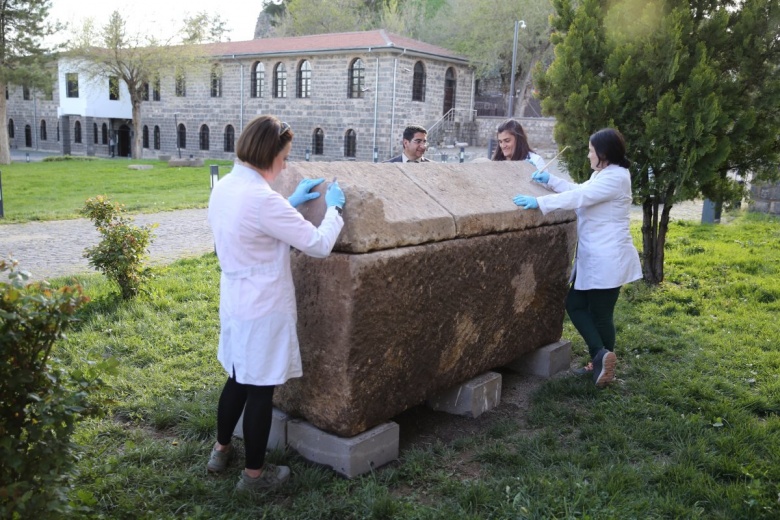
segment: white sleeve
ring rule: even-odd
[[[343,220],[334,207],[328,208],[322,222],[318,228],[308,221],[283,197],[276,192],[264,200],[265,206],[261,214],[261,221],[259,225],[261,231],[287,244],[312,257],[321,258],[327,257],[332,250],[343,226]]]
[[[539,210],[544,214],[557,209],[572,210],[619,198],[625,192],[623,176],[616,174],[601,174],[564,192],[555,194],[538,197]]]

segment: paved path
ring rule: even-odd
[[[35,280],[93,272],[86,259],[82,256],[85,248],[96,244],[100,237],[92,222],[86,219],[67,220],[0,225],[0,256],[5,259],[10,254],[19,261],[22,269],[29,271]],[[206,209],[191,209],[149,214],[136,214],[134,223],[139,225],[156,223],[160,225],[154,231],[155,237],[150,247],[151,264],[166,264],[183,257],[198,256],[213,250],[213,240],[206,218]]]
[[[88,219],[67,220],[0,225],[0,257],[6,258],[10,255],[20,261],[21,268],[30,272],[33,280],[93,272],[83,254],[84,249],[97,243],[100,236]],[[134,222],[139,225],[156,223],[160,226],[155,229],[155,237],[150,248],[151,263],[155,265],[166,264],[181,258],[199,256],[213,250],[213,240],[206,218],[207,209],[191,209],[149,214],[137,214]],[[672,219],[700,221],[702,205],[699,201],[681,203],[672,209]],[[631,219],[642,220],[641,206],[632,208]]]

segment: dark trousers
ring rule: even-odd
[[[572,285],[566,299],[566,310],[573,324],[587,344],[591,359],[603,348],[614,352],[616,332],[613,319],[614,309],[620,293],[620,287],[609,289],[575,290]]]
[[[250,469],[262,469],[271,428],[273,408],[272,402],[275,386],[257,386],[238,383],[234,377],[229,377],[226,383],[219,400],[217,415],[217,441],[222,445],[227,445],[231,443],[233,433],[243,410],[244,416],[242,425],[246,455],[245,468]]]

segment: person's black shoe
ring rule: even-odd
[[[593,360],[593,372],[594,384],[600,388],[605,386],[614,380],[617,358],[615,353],[602,348]]]

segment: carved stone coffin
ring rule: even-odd
[[[344,437],[353,436],[375,426],[444,390],[561,338],[567,282],[577,238],[574,212],[554,212],[544,217],[538,210],[521,210],[511,200],[516,193],[539,195],[550,193],[529,179],[535,168],[526,162],[386,164],[334,162],[330,163],[295,163],[282,173],[273,188],[288,196],[302,178],[337,178],[348,199],[344,212],[345,227],[331,256],[321,260],[294,253],[292,265],[298,305],[298,329],[305,376],[287,382],[276,390],[275,405],[290,415],[301,416],[319,428]],[[317,188],[324,196],[298,207],[304,216],[318,226],[325,212],[324,192],[327,182]]]

